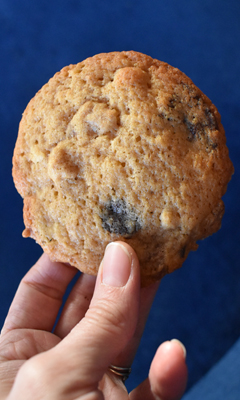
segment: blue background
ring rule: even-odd
[[[129,389],[146,377],[151,360],[160,342],[177,337],[186,345],[188,354],[189,378],[188,388],[192,387],[232,346],[240,335],[240,249],[239,165],[240,143],[238,131],[240,123],[240,90],[239,83],[240,61],[240,0],[182,0],[161,1],[157,0],[105,0],[69,1],[45,0],[0,0],[0,177],[1,181],[0,210],[0,325],[2,325],[12,298],[20,280],[41,253],[39,246],[32,240],[22,239],[22,200],[15,190],[11,175],[11,160],[21,115],[30,99],[52,75],[66,65],[78,62],[97,53],[120,50],[137,50],[169,63],[186,73],[215,104],[221,114],[231,158],[235,167],[235,173],[224,198],[226,209],[221,231],[201,243],[197,252],[191,254],[181,269],[164,278],[158,292],[128,384]]]

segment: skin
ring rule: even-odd
[[[148,378],[128,394],[123,381],[107,369],[110,364],[127,367],[131,365],[140,342],[141,337],[150,308],[159,284],[140,289],[139,262],[133,249],[125,243],[119,242],[107,247],[103,261],[100,266],[97,278],[82,274],[72,290],[64,307],[54,332],[52,332],[67,286],[76,274],[76,269],[66,264],[53,262],[44,254],[22,279],[6,318],[0,337],[0,400],[33,400],[74,400],[129,400],[179,400],[185,391],[187,380],[186,353],[182,344],[175,339],[160,345],[153,359]]]

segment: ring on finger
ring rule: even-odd
[[[129,367],[120,367],[112,365],[110,365],[109,368],[110,371],[117,376],[122,379],[123,382],[125,382],[128,378],[131,372],[131,368]]]

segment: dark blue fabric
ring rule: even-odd
[[[239,157],[240,141],[238,132],[240,123],[239,88],[240,54],[240,0],[181,0],[162,1],[158,0],[129,0],[109,1],[90,0],[84,1],[66,0],[0,0],[0,156],[1,195],[0,200],[1,225],[0,234],[0,324],[2,324],[14,293],[21,278],[41,253],[41,249],[31,240],[22,239],[21,234],[23,229],[22,214],[22,202],[13,185],[11,175],[11,159],[21,115],[28,102],[38,89],[57,71],[66,65],[78,62],[96,53],[118,50],[137,50],[169,63],[185,72],[217,106],[222,116],[222,121],[226,131],[227,141],[236,171],[224,198],[226,211],[220,231],[200,244],[198,252],[191,254],[181,269],[163,280],[154,304],[128,385],[129,389],[146,377],[153,354],[161,341],[176,337],[184,342],[188,350],[189,388],[203,376],[231,347],[240,335],[240,274],[239,261],[240,257],[239,234],[240,213],[239,200]]]
[[[240,396],[240,339],[231,349],[200,381],[184,396],[182,400],[228,400],[239,400]]]

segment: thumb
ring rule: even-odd
[[[54,348],[33,358],[25,363],[19,372],[15,385],[25,379],[25,385],[28,395],[25,399],[31,398],[40,399],[62,399],[77,398],[88,393],[96,392],[100,381],[110,365],[127,344],[135,332],[139,312],[140,280],[139,266],[137,256],[130,246],[122,242],[114,242],[107,246],[103,260],[99,269],[95,291],[89,309],[84,317],[62,341]],[[30,389],[37,392],[30,395],[26,379],[31,381]],[[23,388],[18,386],[16,393],[23,393]],[[34,388],[34,381],[39,388]],[[42,392],[42,397],[37,396]]]
[[[137,323],[139,311],[140,283],[140,277],[138,260],[136,255],[129,245],[122,242],[114,242],[107,246],[103,260],[100,267],[93,298],[84,319],[72,330],[71,334],[63,345],[75,347],[74,342],[80,339],[84,346],[81,352],[81,359],[85,359],[84,364],[83,381],[90,383],[89,378],[95,384],[99,382],[109,366],[120,352],[124,349],[128,342],[132,337],[135,331]]]

